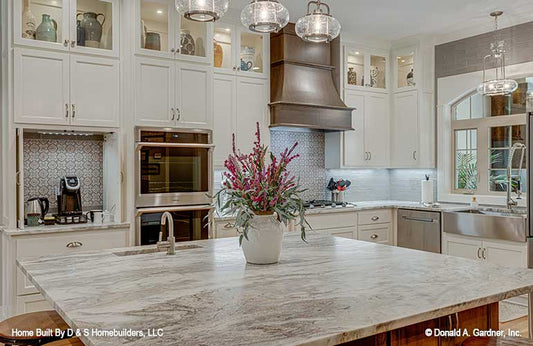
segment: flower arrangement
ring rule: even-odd
[[[222,189],[215,195],[215,204],[223,214],[236,215],[235,227],[240,231],[239,243],[242,244],[243,239],[247,239],[251,221],[255,215],[271,215],[276,213],[279,220],[286,225],[290,221],[299,217],[302,241],[306,241],[305,226],[309,224],[305,219],[304,201],[298,195],[303,192],[296,178],[287,169],[288,164],[300,156],[293,153],[298,144],[297,141],[291,148],[287,148],[277,157],[267,150],[267,146],[261,143],[259,124],[257,122],[256,138],[252,152],[248,154],[244,154],[237,150],[235,144],[235,134],[233,134],[233,153],[225,162],[225,166],[228,171],[224,173],[225,179],[222,185]],[[270,160],[267,164],[267,154]]]

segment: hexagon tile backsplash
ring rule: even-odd
[[[53,212],[57,211],[57,202],[56,191],[59,185],[60,178],[66,175],[75,175],[79,177],[81,183],[82,205],[84,210],[101,209],[103,205],[103,136],[81,136],[47,135],[28,133],[23,140],[24,188],[24,199],[27,200],[32,197],[47,197],[50,201],[50,210]]]

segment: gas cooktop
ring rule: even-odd
[[[332,207],[332,208],[337,207],[346,207],[353,206],[353,204],[345,202],[337,203],[330,200],[309,200],[311,201],[307,201],[304,203],[304,207],[308,209]]]

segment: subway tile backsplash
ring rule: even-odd
[[[60,178],[66,175],[75,175],[79,177],[81,183],[82,205],[84,210],[101,209],[103,205],[103,136],[76,136],[54,135],[43,135],[31,133],[25,133],[23,142],[24,188],[24,199],[26,200],[32,197],[47,197],[50,201],[50,208],[53,212],[57,211],[56,189],[58,188]]]
[[[287,147],[293,146],[294,142],[298,142],[297,153],[301,155],[288,166],[291,172],[299,176],[301,185],[308,189],[303,195],[303,199],[330,199],[331,195],[326,189],[326,185],[331,177],[335,180],[344,179],[350,180],[352,184],[345,194],[345,200],[353,202],[364,201],[389,200],[420,201],[421,189],[421,182],[426,174],[430,175],[430,179],[434,180],[434,195],[436,199],[436,170],[432,169],[359,169],[355,170],[347,169],[329,170],[325,168],[324,132],[294,129],[290,131],[276,130],[271,130],[271,149],[274,154],[278,155]],[[220,188],[222,171],[217,171],[215,175],[215,189]]]

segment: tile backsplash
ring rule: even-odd
[[[95,209],[101,209],[103,205],[103,136],[77,136],[55,135],[45,135],[30,133],[25,133],[23,142],[24,188],[24,199],[26,200],[32,197],[47,197],[50,201],[50,211],[57,211],[56,189],[58,188],[60,178],[66,175],[75,175],[79,177],[81,184],[82,205],[84,210]]]
[[[294,142],[299,142],[296,152],[301,156],[289,164],[289,170],[294,174],[300,177],[300,182],[307,190],[302,197],[307,200],[312,199],[331,199],[330,195],[325,186],[331,177],[335,180],[342,179],[350,180],[352,184],[345,194],[345,200],[354,202],[363,201],[388,200],[420,201],[421,196],[421,182],[426,174],[430,175],[430,179],[434,181],[434,195],[436,199],[436,170],[432,169],[359,169],[355,170],[347,169],[329,170],[325,168],[325,153],[324,149],[325,137],[323,132],[294,129],[290,131],[276,130],[271,130],[271,151],[277,155],[287,147],[293,146]],[[215,188],[221,185],[221,171],[215,173]]]

